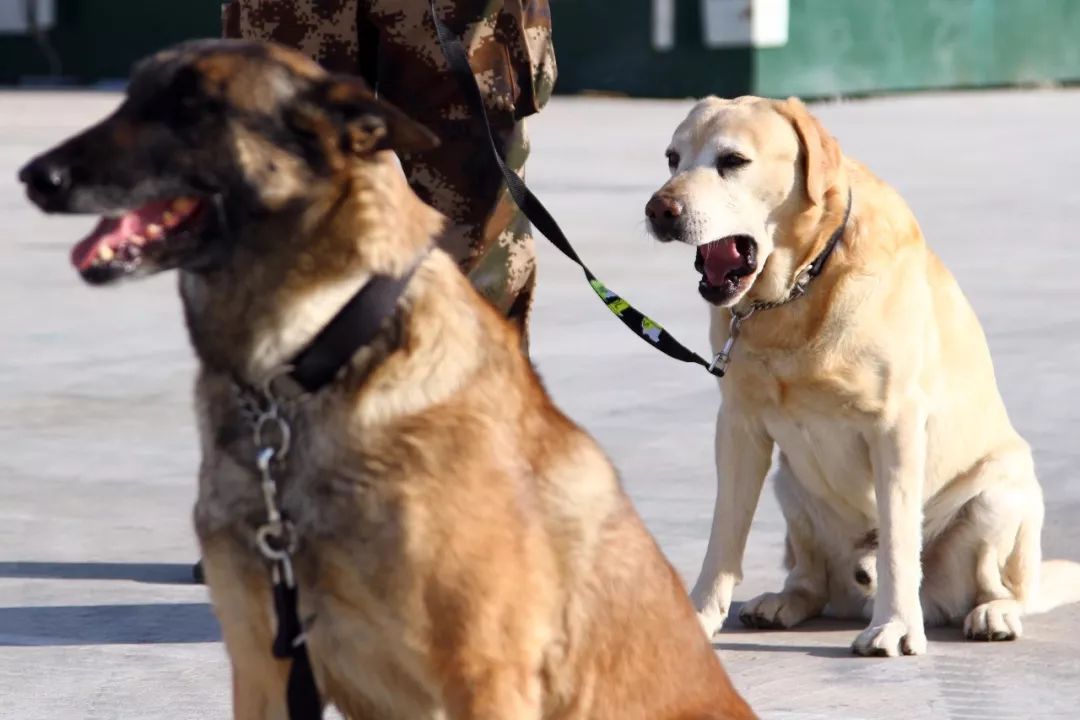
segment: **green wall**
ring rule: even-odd
[[[758,50],[754,54],[753,86],[756,94],[822,96],[933,88],[991,86],[1080,80],[1080,3],[1076,0],[790,0],[790,42],[783,48]]]
[[[810,97],[950,87],[969,87],[1080,81],[1080,0],[790,0],[789,41],[785,47],[764,49],[709,50],[701,40],[697,0],[679,2],[676,49],[662,53],[651,48],[651,5],[649,0],[624,0],[620,11],[611,13],[609,0],[552,0],[562,92],[593,90],[666,97],[750,93],[771,96],[801,95]]]
[[[706,51],[701,40],[700,3],[695,0],[677,2],[675,49],[659,53],[652,48],[651,0],[551,0],[556,54],[559,66],[558,92],[573,93],[592,91],[611,92],[636,96],[681,97],[709,94],[734,95],[750,92],[753,76],[753,52],[748,48]]]
[[[709,50],[702,42],[699,0],[677,0],[676,48],[664,53],[652,48],[651,0],[551,0],[560,70],[559,92],[595,91],[661,97],[754,93],[775,96],[794,94],[812,97],[921,89],[1080,81],[1080,0],[790,0],[789,43],[782,48]],[[220,0],[58,0],[58,25],[49,36],[61,59],[64,75],[75,83],[124,78],[135,59],[181,39],[218,35]],[[45,57],[29,38],[0,35],[0,84],[47,73]]]

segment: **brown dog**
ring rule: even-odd
[[[291,451],[277,471],[277,503],[291,523],[300,610],[315,676],[324,697],[350,718],[607,718],[627,720],[750,718],[752,713],[732,688],[678,581],[621,489],[614,470],[592,439],[554,407],[520,348],[516,332],[477,295],[446,253],[430,249],[443,220],[410,191],[392,153],[431,147],[431,134],[375,98],[355,79],[329,76],[311,61],[278,47],[232,42],[200,42],[162,52],[137,67],[125,103],[104,122],[31,162],[21,173],[33,200],[49,211],[105,214],[106,218],[72,255],[84,278],[95,283],[177,267],[192,342],[202,364],[196,392],[203,455],[196,520],[209,585],[233,667],[236,718],[283,718],[288,664],[270,655],[275,628],[269,564],[256,548],[255,533],[267,520],[250,420],[239,397],[275,377],[375,277],[405,278],[401,298],[373,338],[320,391],[295,394],[285,380],[281,413],[292,429]]]

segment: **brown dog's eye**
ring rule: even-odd
[[[718,172],[722,175],[729,171],[736,170],[750,163],[749,159],[737,153],[724,153],[719,156],[717,162],[717,166]]]
[[[674,151],[668,151],[666,154],[668,161],[669,169],[673,171],[677,168],[680,162],[680,157],[678,153]]]

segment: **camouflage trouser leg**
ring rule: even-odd
[[[525,332],[536,278],[535,251],[528,223],[507,194],[498,169],[492,161],[482,126],[468,109],[455,78],[450,75],[429,16],[427,0],[235,0],[226,11],[225,35],[274,41],[300,49],[334,71],[363,74],[385,98],[431,128],[443,141],[435,151],[400,158],[410,183],[419,195],[453,221],[440,245],[456,258],[477,289]],[[550,16],[546,0],[438,0],[439,17],[462,38],[484,96],[497,141],[510,167],[522,174],[529,149],[523,118],[538,111],[548,100],[555,78],[555,63],[550,38]]]

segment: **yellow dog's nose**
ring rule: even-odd
[[[653,195],[646,206],[645,213],[653,231],[659,239],[671,239],[679,219],[683,213],[684,207],[682,203],[668,195],[658,193]]]

